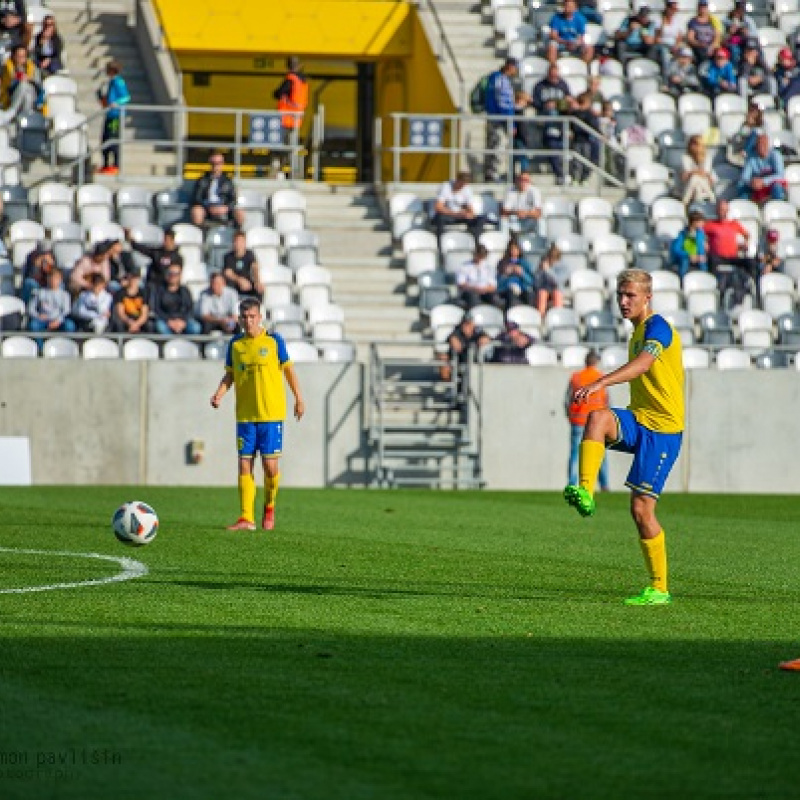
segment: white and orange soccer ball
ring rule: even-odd
[[[124,504],[117,509],[112,518],[112,528],[117,539],[124,544],[132,546],[142,546],[150,543],[157,535],[159,524],[158,516],[152,507],[141,501],[134,500]]]

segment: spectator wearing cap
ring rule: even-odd
[[[768,72],[761,62],[758,44],[752,40],[747,40],[744,45],[743,53],[739,68],[739,90],[741,95],[748,99],[754,94],[773,93],[774,87]]]
[[[800,75],[800,70],[790,48],[786,47],[779,51],[773,74],[778,95],[785,106],[789,102],[785,99],[788,94],[793,81]]]
[[[534,343],[534,339],[522,330],[518,323],[508,320],[499,335],[495,338],[491,358],[492,363],[511,364],[527,364],[526,350]]]
[[[685,28],[681,20],[677,15],[679,10],[678,0],[668,0],[665,5],[661,21],[656,27],[655,52],[655,58],[661,63],[662,74],[666,74],[669,65],[678,53],[685,40]]]
[[[763,132],[758,135],[755,145],[755,150],[745,161],[739,181],[739,197],[761,204],[769,200],[785,200],[787,183],[785,176],[783,157],[777,148],[772,147],[769,135]]]
[[[470,186],[471,176],[469,172],[461,171],[457,175],[455,180],[442,183],[434,207],[433,222],[436,228],[437,234],[441,238],[445,227],[464,224],[477,239],[483,229],[485,219],[476,213],[474,199]]]
[[[687,92],[698,92],[700,87],[700,80],[694,63],[692,49],[685,45],[678,48],[677,57],[669,63],[666,74],[666,91],[676,98]]]
[[[671,243],[669,252],[670,258],[670,267],[682,278],[691,270],[708,270],[706,247],[706,235],[703,228],[704,216],[700,211],[692,211],[689,215],[687,224]]]
[[[588,63],[592,61],[595,49],[586,41],[586,19],[577,9],[577,2],[573,0],[564,0],[563,10],[554,14],[550,21],[550,39],[547,49],[547,59],[554,65],[560,54],[564,53],[581,58]]]
[[[650,8],[643,4],[635,13],[626,17],[619,29],[614,35],[616,55],[619,60],[625,62],[631,57],[637,56],[649,58],[656,54],[653,48],[656,43],[657,33],[656,26],[651,16]]]
[[[715,51],[719,48],[721,41],[721,33],[710,13],[707,0],[699,0],[696,15],[689,22],[687,26],[687,42],[692,49],[696,64],[700,64],[711,59]]]
[[[486,181],[499,181],[505,173],[513,130],[513,118],[517,112],[513,79],[518,73],[518,61],[509,57],[498,70],[490,75],[486,86],[485,103],[485,110],[488,117],[485,168]]]
[[[783,260],[778,251],[778,246],[780,238],[779,232],[773,228],[766,231],[765,241],[765,245],[759,252],[758,257],[760,274],[762,275],[774,272],[781,272],[783,269]]]
[[[713,60],[701,73],[701,82],[704,93],[713,99],[719,94],[737,92],[738,86],[736,72],[730,60],[730,54],[727,49],[721,47],[716,49]]]
[[[459,293],[460,302],[467,310],[481,303],[498,304],[497,292],[497,276],[495,267],[489,261],[487,248],[479,243],[476,249],[472,260],[462,265],[456,272],[456,283]]]
[[[83,291],[87,290],[91,291],[93,286],[92,276],[96,274],[102,275],[106,286],[111,278],[111,273],[108,255],[109,247],[106,241],[96,243],[93,249],[91,255],[87,254],[77,261],[70,275],[69,288],[72,295],[76,297]]]
[[[147,330],[149,322],[149,307],[146,296],[142,288],[141,269],[135,265],[131,265],[122,279],[122,286],[114,296],[110,330],[114,332],[135,334]]]

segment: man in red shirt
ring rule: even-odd
[[[720,198],[717,202],[717,221],[706,221],[704,228],[706,239],[706,246],[711,270],[717,277],[723,298],[729,288],[735,289],[743,283],[736,270],[742,270],[751,276],[758,290],[759,265],[756,259],[747,256],[750,234],[739,221],[728,218],[729,202]]]

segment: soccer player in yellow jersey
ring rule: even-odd
[[[622,367],[575,391],[574,398],[579,403],[603,389],[616,384],[630,382],[630,405],[628,409],[611,408],[592,411],[588,419],[579,451],[579,485],[565,487],[564,498],[583,516],[591,516],[595,512],[594,490],[606,447],[633,454],[634,458],[626,483],[631,490],[631,513],[637,528],[651,583],[642,593],[625,601],[629,605],[662,605],[671,602],[667,580],[667,562],[664,532],[655,514],[658,499],[669,473],[679,454],[684,426],[684,378],[681,343],[677,332],[663,317],[651,311],[652,282],[649,273],[635,268],[620,272],[617,281],[617,299],[623,317],[631,321],[634,328],[629,344],[629,362]]]
[[[240,321],[243,332],[233,337],[227,349],[225,374],[211,400],[211,405],[218,409],[227,391],[234,385],[236,398],[237,446],[239,457],[239,474],[240,518],[227,530],[255,530],[255,512],[256,490],[254,475],[255,452],[261,453],[265,476],[265,502],[262,520],[262,529],[273,530],[275,521],[275,505],[280,479],[279,459],[282,452],[283,427],[286,414],[285,378],[294,396],[294,415],[299,420],[305,412],[297,378],[282,338],[276,334],[269,334],[262,326],[260,305],[255,298],[246,298],[239,306]]]

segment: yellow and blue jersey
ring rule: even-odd
[[[226,357],[226,369],[232,373],[236,395],[236,422],[270,422],[281,421],[286,418],[286,396],[283,371],[291,363],[283,337],[263,331],[253,338],[241,333],[233,337],[228,346]]]
[[[652,431],[662,433],[678,433],[684,431],[684,376],[681,341],[677,331],[660,315],[652,314],[635,328],[629,343],[629,357],[631,361],[644,350],[654,356],[655,360],[647,372],[630,382],[630,402],[629,409],[640,424]]]

